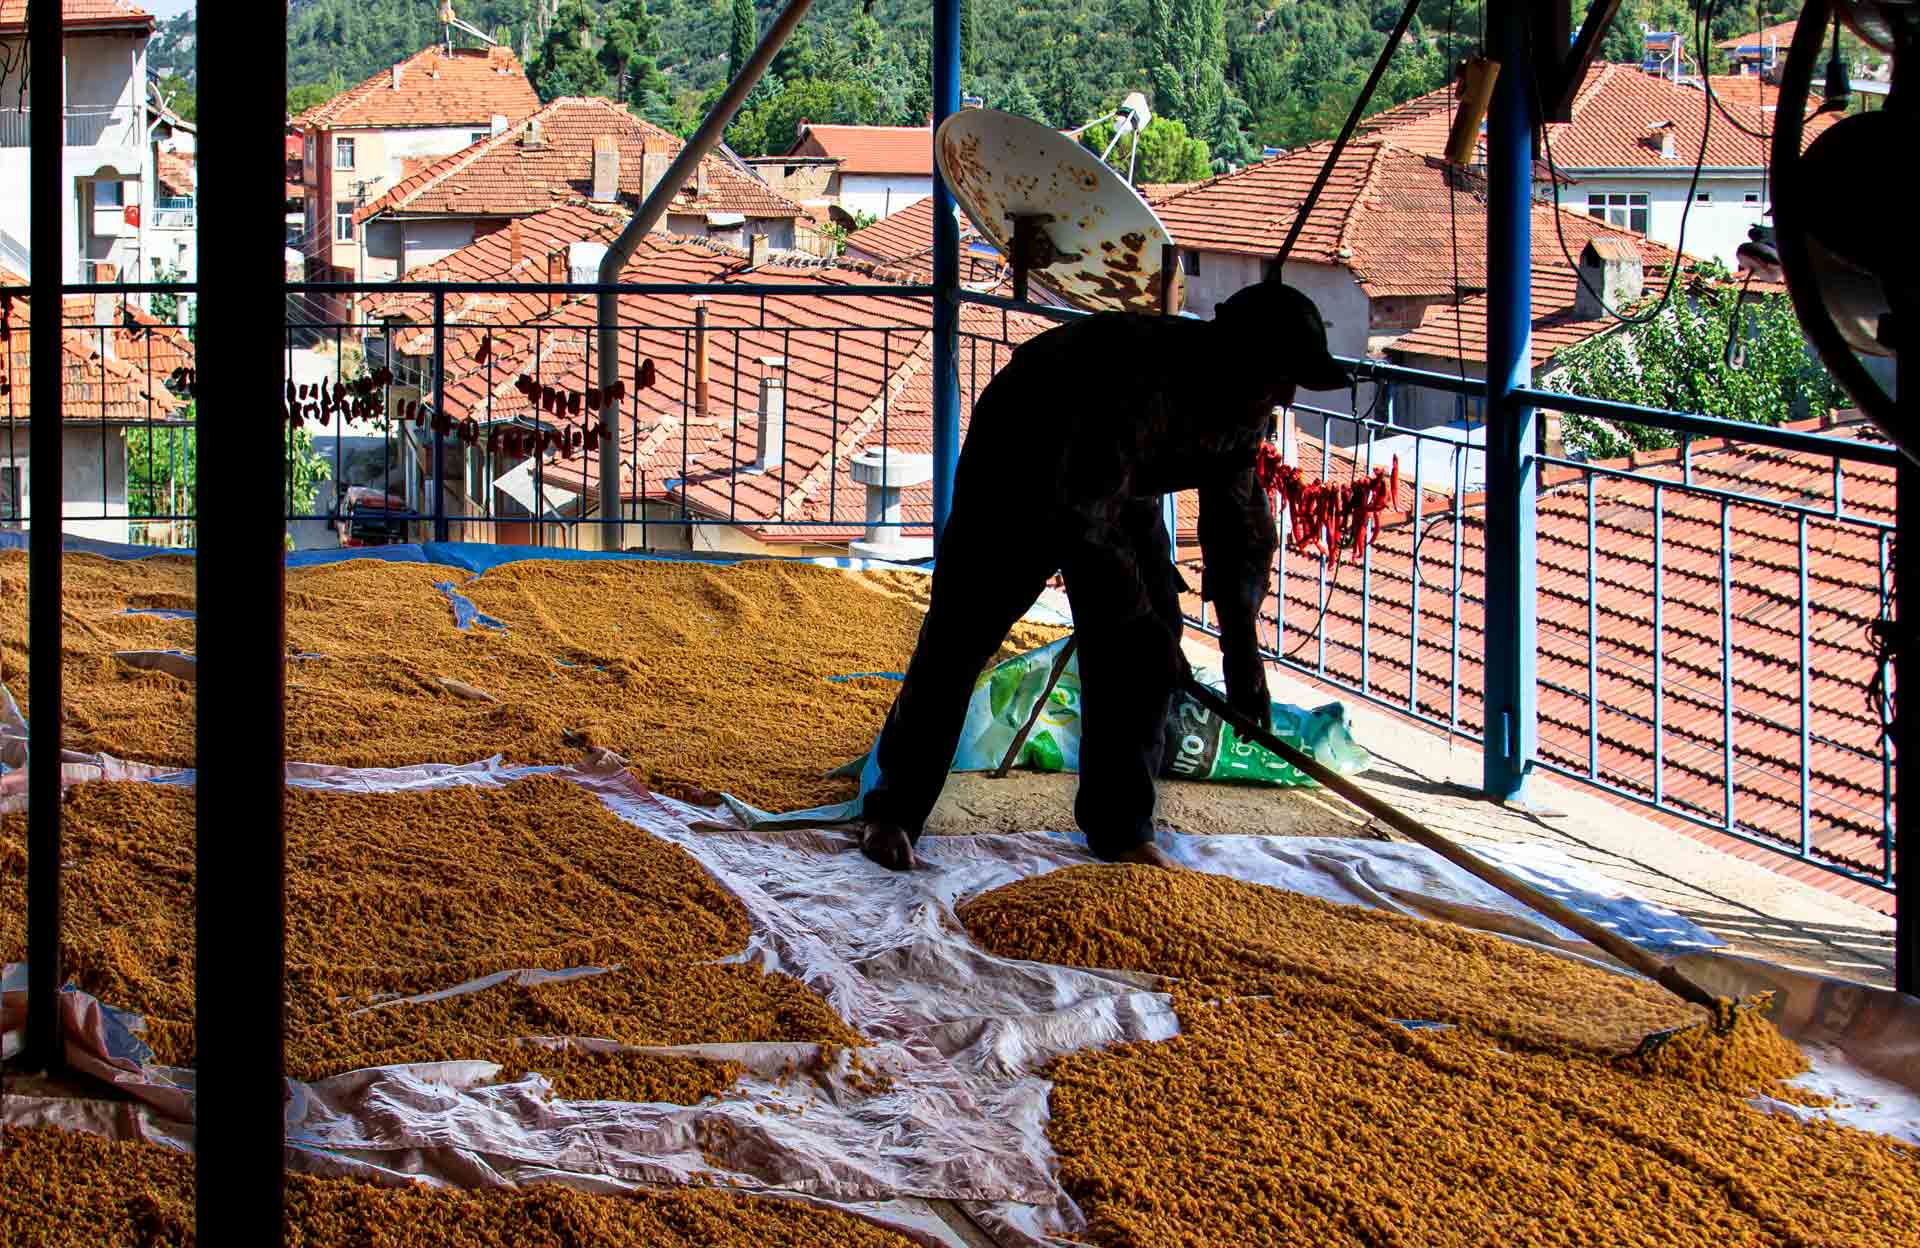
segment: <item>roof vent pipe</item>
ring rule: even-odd
[[[779,468],[784,464],[785,368],[787,360],[783,357],[772,356],[759,359],[764,371],[759,384],[755,471],[764,472]]]
[[[696,416],[704,418],[708,414],[710,399],[710,363],[708,342],[709,296],[694,296],[691,301],[694,307],[695,361],[695,386],[694,409]]]
[[[812,0],[790,0],[693,136],[688,139],[655,188],[645,198],[601,263],[600,278],[603,285],[614,285],[646,234],[661,220],[678,189],[719,142],[726,127],[811,6]],[[598,383],[603,391],[612,390],[620,377],[617,296],[609,289],[598,297]],[[619,498],[622,487],[618,456],[602,454],[599,460],[602,498]],[[610,401],[602,407],[603,438],[622,446],[622,414],[620,401]],[[602,549],[623,549],[624,527],[615,516],[602,533]]]
[[[865,451],[849,460],[851,480],[865,487],[865,538],[850,545],[850,553],[856,556],[900,560],[930,557],[933,553],[931,540],[906,538],[902,527],[906,519],[902,496],[906,490],[923,486],[933,478],[932,455],[883,448]]]

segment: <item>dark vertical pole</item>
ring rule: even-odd
[[[934,225],[934,372],[933,453],[934,523],[936,551],[951,513],[960,439],[960,404],[957,367],[959,258],[959,232],[954,216],[954,201],[936,166],[933,193]],[[935,129],[959,108],[960,0],[934,0],[933,19],[932,76]]]
[[[1487,522],[1485,565],[1486,601],[1483,785],[1488,796],[1501,800],[1522,799],[1528,763],[1535,750],[1536,714],[1535,485],[1536,412],[1512,393],[1531,381],[1531,240],[1532,154],[1527,72],[1503,72],[1496,83],[1488,121],[1488,353]],[[1514,70],[1528,66],[1530,22],[1535,0],[1492,0],[1488,7],[1489,56]]]
[[[209,250],[216,239],[222,263],[205,269],[198,338],[200,431],[198,600],[196,950],[198,1243],[203,1247],[274,1245],[282,1241],[284,1117],[284,575],[286,493],[255,438],[240,432],[273,414],[282,385],[285,284],[280,216],[261,207],[278,200],[283,182],[280,110],[262,106],[285,95],[285,58],[260,53],[284,46],[285,2],[253,6],[246,22],[211,23],[199,35],[202,200],[197,233]]]
[[[1904,638],[1896,652],[1894,676],[1894,760],[1895,817],[1888,834],[1896,837],[1896,984],[1900,992],[1920,996],[1920,648],[1915,621],[1920,618],[1920,469],[1905,461],[1898,467],[1895,555],[1895,620]],[[1920,371],[1908,362],[1911,352],[1902,351],[1897,397],[1904,410],[1913,411],[1917,404],[1916,392],[1909,385]]]
[[[63,225],[69,185],[64,167],[65,140],[62,6],[49,0],[36,0],[29,15],[31,207],[30,237],[33,256],[30,336],[32,401],[29,441],[29,646],[28,907],[29,1013],[22,1067],[51,1068],[63,1064],[57,997],[61,986],[61,864],[62,634],[63,329],[61,285],[65,261]]]
[[[444,413],[444,378],[446,314],[445,291],[435,290],[433,298],[434,319],[433,340],[433,410],[431,463],[434,477],[432,501],[433,511],[433,541],[448,542],[449,528],[445,502],[444,456],[445,452]],[[617,517],[617,500],[613,512],[608,512],[603,499],[602,518]]]

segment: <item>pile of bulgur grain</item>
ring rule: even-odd
[[[1668,1060],[1630,1066],[1618,1049],[1648,1024],[1711,1023],[1705,1012],[1667,1003],[1652,986],[1486,936],[1207,875],[1123,866],[1071,868],[1009,885],[964,903],[959,913],[978,942],[998,955],[1170,976],[1182,1033],[1172,1040],[1077,1053],[1051,1063],[1050,1133],[1064,1186],[1090,1217],[1089,1239],[1101,1245],[1539,1245],[1550,1248],[1635,1244],[1704,1248],[1733,1244],[1876,1248],[1920,1216],[1920,1152],[1870,1133],[1757,1112],[1741,1098],[1805,1067],[1800,1053],[1753,1013],[1723,1036],[1706,1025],[1684,1035]],[[1452,1027],[1411,1029],[1414,1020],[1443,1020]]]
[[[475,578],[451,568],[368,559],[290,570],[286,576],[289,653],[303,656],[288,667],[287,742],[290,759],[350,766],[403,766],[425,761],[468,762],[500,753],[519,763],[573,763],[587,744],[614,750],[661,792],[691,798],[725,790],[766,809],[795,809],[853,796],[855,781],[822,774],[868,749],[899,686],[877,677],[835,682],[834,676],[903,670],[917,639],[924,606],[895,573],[865,573],[774,561],[711,565],[664,561],[528,561],[504,565]],[[191,767],[194,760],[192,685],[169,675],[132,669],[110,657],[118,649],[194,649],[193,622],[124,614],[131,604],[193,608],[193,564],[169,557],[128,563],[74,553],[65,568],[67,739],[71,747],[138,761]],[[0,677],[26,708],[26,558],[21,552],[0,552]],[[456,629],[444,582],[508,628]],[[1063,630],[1018,625],[1002,656],[1045,644]],[[460,697],[446,679],[483,691],[495,701]]]
[[[650,1046],[779,1040],[858,1045],[863,1041],[813,992],[785,975],[714,961],[744,950],[750,930],[743,907],[682,850],[624,823],[579,786],[537,775],[498,789],[470,787],[369,794],[290,788],[287,795],[288,1065],[295,1077],[312,1079],[372,1065],[464,1059],[499,1061],[510,1078],[533,1069],[551,1077],[561,1098],[695,1101],[726,1089],[740,1072],[728,1064],[636,1054],[603,1054],[517,1043],[524,1036],[577,1036]],[[65,809],[66,971],[85,992],[148,1018],[148,1041],[163,1064],[192,1063],[194,790],[178,786],[91,782],[69,790]],[[23,817],[0,820],[0,963],[25,958]],[[494,972],[522,968],[562,969],[617,964],[618,972],[530,986],[511,982],[435,1002],[363,1008],[391,995],[433,992]]]
[[[848,1215],[808,1205],[714,1190],[644,1191],[628,1195],[594,1195],[551,1184],[463,1193],[413,1184],[393,1188],[346,1178],[287,1177],[286,1206],[289,1248],[480,1248],[497,1245],[519,1248],[752,1248],[912,1248],[910,1239]],[[0,1130],[0,1243],[49,1248],[99,1248],[103,1245],[178,1248],[192,1244],[195,1183],[192,1157],[156,1145],[105,1140],[85,1133],[35,1128]]]

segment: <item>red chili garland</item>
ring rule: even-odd
[[[1394,457],[1391,470],[1375,468],[1370,475],[1341,482],[1306,478],[1296,467],[1286,464],[1272,442],[1261,443],[1255,466],[1260,487],[1267,493],[1278,525],[1282,494],[1290,521],[1288,549],[1294,553],[1324,555],[1337,565],[1345,553],[1358,563],[1363,549],[1378,535],[1381,514],[1394,506],[1399,484],[1398,456]]]

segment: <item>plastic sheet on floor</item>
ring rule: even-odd
[[[451,1062],[363,1070],[299,1086],[288,1108],[288,1137],[301,1166],[388,1178],[418,1176],[465,1187],[543,1179],[606,1191],[700,1180],[836,1203],[935,1243],[954,1242],[905,1214],[927,1200],[953,1201],[1003,1245],[1055,1244],[1085,1226],[1079,1210],[1054,1181],[1043,1067],[1055,1055],[1121,1042],[1164,1040],[1179,1033],[1171,1003],[1149,977],[996,958],[972,943],[953,914],[960,900],[1018,879],[1091,861],[1078,838],[1047,833],[923,838],[924,869],[892,874],[867,863],[848,836],[828,829],[747,830],[721,810],[695,807],[648,792],[610,755],[567,769],[436,765],[377,771],[305,766],[288,769],[293,784],[358,792],[501,785],[536,771],[582,784],[627,822],[686,849],[741,901],[752,921],[746,959],[804,981],[873,1043],[860,1056],[892,1081],[880,1092],[857,1087],[844,1054],[797,1079],[779,1077],[814,1046],[786,1044],[713,1045],[651,1050],[742,1062],[748,1073],[719,1099],[692,1106],[550,1101],[537,1074],[499,1085],[489,1062]],[[1891,994],[1725,957],[1712,937],[1683,918],[1555,875],[1549,858],[1534,856],[1528,869],[1575,905],[1603,914],[1620,930],[1721,976],[1724,989],[1763,984],[1782,991],[1782,1029],[1807,1040],[1816,1066],[1806,1086],[1844,1091],[1853,1105],[1834,1114],[1854,1124],[1920,1141],[1920,1088],[1899,1086],[1900,1061],[1914,1081],[1920,1020]],[[1323,838],[1169,836],[1162,842],[1187,865],[1339,901],[1469,923],[1576,957],[1566,934],[1426,850],[1402,844]],[[72,1057],[149,1106],[148,1118],[179,1122],[191,1095],[191,1073],[142,1066],[137,1034],[123,1017],[73,992],[67,1014]],[[14,973],[5,984],[6,1027],[18,1027],[23,980]],[[54,1113],[46,1105],[11,1097],[6,1115]],[[127,1133],[92,1109],[77,1109],[95,1128]]]

